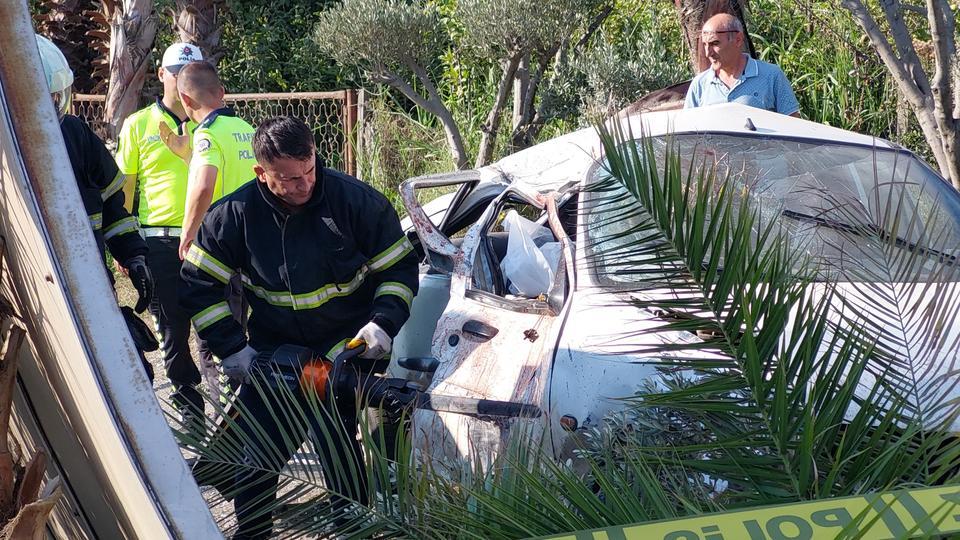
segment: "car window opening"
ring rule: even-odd
[[[525,303],[532,302],[540,304],[546,303],[549,297],[557,298],[552,289],[558,286],[565,287],[565,280],[555,280],[558,273],[565,274],[559,241],[547,224],[547,215],[545,210],[515,199],[507,199],[501,206],[493,222],[483,234],[483,241],[474,264],[473,289],[491,294],[509,301]],[[576,218],[576,198],[571,198],[557,210],[562,222]],[[562,293],[559,302],[562,305]]]

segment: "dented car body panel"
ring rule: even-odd
[[[588,128],[529,148],[476,171],[449,175],[448,180],[470,178],[452,202],[468,200],[477,187],[502,191],[500,196],[489,201],[481,216],[465,229],[455,228],[437,214],[429,224],[414,194],[416,189],[443,182],[444,175],[411,179],[403,184],[404,200],[428,262],[419,293],[443,298],[445,306],[436,319],[413,312],[414,327],[419,327],[419,341],[410,338],[415,332],[406,326],[396,340],[395,359],[412,349],[425,353],[424,328],[431,329],[430,354],[441,362],[432,378],[420,376],[433,393],[522,402],[539,406],[546,414],[537,420],[475,419],[452,414],[416,411],[412,425],[415,447],[434,463],[451,467],[489,464],[519,428],[543,440],[543,446],[559,458],[570,458],[575,445],[570,431],[596,426],[605,416],[623,407],[623,398],[656,386],[660,370],[655,359],[637,357],[635,350],[641,341],[672,342],[699,339],[695,334],[646,332],[662,324],[662,315],[630,305],[631,298],[670,293],[670,291],[631,292],[597,275],[595,255],[588,248],[591,230],[599,226],[584,203],[584,188],[601,173],[602,148],[596,129]],[[633,136],[668,137],[681,134],[700,137],[709,144],[695,150],[721,163],[752,163],[757,177],[773,186],[770,196],[796,198],[808,176],[805,168],[828,167],[832,164],[803,162],[803,144],[810,141],[885,152],[913,159],[911,154],[881,139],[729,103],[704,109],[658,112],[617,119]],[[498,262],[503,257],[497,224],[507,203],[532,208],[538,224],[548,228],[564,247],[562,260],[549,293],[539,298],[518,298],[507,292]],[[780,150],[750,143],[781,140],[785,146],[800,145],[795,162],[771,168]],[[722,145],[712,146],[711,136],[746,141],[743,157]],[[843,174],[855,174],[856,163],[833,167]],[[447,212],[465,216],[466,209],[454,206]],[[778,191],[781,177],[795,182]],[[559,203],[555,211],[546,210],[550,199]]]

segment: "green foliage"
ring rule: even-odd
[[[462,45],[479,52],[481,56],[492,59],[499,59],[512,52],[532,51],[543,52],[549,51],[555,44],[564,39],[569,39],[575,29],[585,15],[591,13],[599,1],[567,0],[460,0],[456,6],[455,14],[463,30]]]
[[[267,3],[249,0],[229,0],[224,23],[223,43],[226,53],[220,64],[220,71],[225,85],[230,92],[273,92],[322,91],[356,86],[357,76],[346,64],[336,64],[332,58],[322,55],[311,38],[312,30],[326,8],[333,4],[334,0],[278,0]],[[337,33],[346,34],[353,32],[350,25],[337,29]]]
[[[365,128],[364,143],[358,157],[358,169],[360,178],[386,195],[401,215],[405,213],[398,191],[399,183],[408,178],[432,173],[445,172],[455,168],[446,147],[442,132],[433,124],[433,118],[428,116],[421,121],[410,115],[392,110],[383,97],[376,97],[367,102],[375,111]]]
[[[362,65],[376,74],[385,68],[393,70],[414,63],[424,66],[432,63],[437,53],[437,44],[443,35],[437,11],[432,6],[417,2],[410,3],[398,0],[345,0],[342,4],[327,10],[320,17],[312,36],[322,51],[344,65]]]

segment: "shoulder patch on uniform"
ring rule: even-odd
[[[197,146],[196,150],[199,152],[205,152],[210,149],[211,143],[209,139],[202,139],[197,142]]]

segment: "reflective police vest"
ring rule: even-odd
[[[126,119],[121,129],[116,157],[118,166],[123,174],[137,177],[137,195],[136,212],[142,227],[180,227],[183,219],[188,180],[188,169],[186,163],[169,149],[160,138],[159,125],[162,121],[172,130],[182,135],[195,128],[198,124],[191,122],[182,123],[172,111],[163,105],[159,97],[156,103],[138,111]]]
[[[193,151],[190,165],[191,171],[204,165],[211,165],[217,168],[217,175],[213,198],[214,202],[231,193],[255,177],[253,167],[256,163],[252,149],[253,127],[241,118],[237,117],[231,108],[220,108],[210,113],[195,130],[193,136]]]

